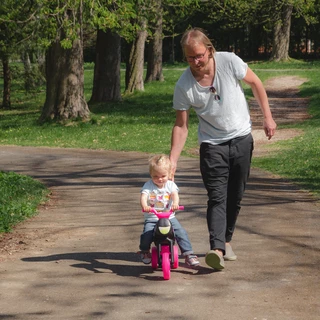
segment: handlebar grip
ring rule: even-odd
[[[154,213],[158,213],[156,212],[158,211],[153,208],[151,208],[150,212]],[[184,206],[179,206],[178,210],[184,210]],[[142,208],[142,212],[146,212],[143,210]]]

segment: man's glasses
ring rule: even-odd
[[[212,94],[214,94],[214,99],[218,101],[220,101],[220,96],[218,95],[216,90],[214,86],[211,86],[209,89]]]
[[[194,56],[188,56],[187,55],[186,60],[190,62],[197,61],[202,61],[206,53],[208,48],[206,48],[205,52],[202,54],[201,54]]]

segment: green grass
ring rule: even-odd
[[[294,72],[297,70],[310,70],[316,68],[320,68],[320,61],[311,61],[313,60],[307,61],[292,59],[288,60],[290,61],[285,62],[281,62],[281,63],[269,61],[265,62],[266,61],[256,62],[248,62],[251,68],[257,70],[257,69],[270,70],[277,70],[282,72],[284,70],[291,70],[289,71]]]
[[[280,128],[294,128],[303,130],[303,135],[290,140],[280,141],[270,147],[277,151],[267,157],[253,159],[253,166],[261,168],[288,179],[300,186],[300,188],[310,191],[319,199],[320,195],[320,101],[320,80],[319,76],[320,66],[320,61],[304,63],[300,61],[294,61],[291,63],[281,64],[277,71],[262,71],[255,69],[256,65],[251,66],[261,78],[262,80],[279,75],[295,75],[309,79],[300,88],[300,97],[310,97],[309,113],[313,117],[305,121],[290,125],[280,126]],[[274,70],[276,65],[269,68]],[[282,72],[284,66],[287,71]],[[266,70],[262,67],[261,69]]]
[[[136,151],[154,153],[168,153],[170,149],[171,132],[175,117],[175,113],[172,107],[172,97],[175,83],[183,71],[185,64],[164,65],[164,82],[145,83],[145,92],[139,92],[123,97],[123,102],[102,104],[89,106],[91,113],[91,120],[87,122],[74,122],[68,125],[49,123],[40,126],[37,121],[45,98],[45,88],[40,88],[36,93],[26,94],[23,89],[23,84],[18,81],[13,81],[12,94],[12,110],[0,110],[0,145],[40,146],[55,147],[95,149],[126,151]],[[266,158],[253,158],[253,165],[292,180],[301,187],[312,192],[318,197],[320,196],[320,166],[319,162],[320,144],[320,96],[319,92],[320,84],[320,62],[306,62],[293,60],[288,63],[249,63],[250,67],[254,70],[263,81],[271,77],[286,75],[297,75],[309,80],[301,86],[301,96],[311,97],[310,108],[311,119],[301,123],[285,127],[298,128],[304,131],[303,136],[287,141],[274,143],[274,147],[277,151]],[[190,118],[189,135],[183,155],[192,157],[193,151],[197,146],[197,118],[193,111]],[[85,67],[85,97],[88,101],[91,95],[93,72],[93,65],[88,63]],[[245,93],[248,98],[252,96],[251,90],[245,86]],[[124,74],[122,70],[122,91],[124,91]]]
[[[19,175],[13,172],[0,172],[0,195],[1,193],[0,202],[0,233],[11,231],[12,227],[18,223],[36,214],[39,204],[45,201],[49,192],[43,184],[27,176]]]
[[[43,125],[36,124],[44,101],[44,93],[38,94],[37,96],[26,95],[21,91],[14,88],[12,102],[13,111],[0,111],[0,144],[58,147],[116,150],[160,152],[169,152],[171,131],[175,114],[171,106],[172,95],[174,86],[182,71],[176,71],[164,70],[166,81],[159,83],[145,84],[145,92],[140,92],[124,97],[123,101],[118,103],[112,103],[90,106],[92,120],[88,122],[75,122],[68,126],[47,123]],[[85,96],[88,101],[91,95],[92,77],[92,69],[85,68]],[[33,103],[36,96],[37,101]]]

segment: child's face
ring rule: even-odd
[[[168,170],[166,169],[158,168],[157,170],[153,170],[151,173],[151,177],[154,184],[158,186],[160,188],[162,188],[168,180],[169,178]]]

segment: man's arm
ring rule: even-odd
[[[176,120],[172,130],[171,144],[170,159],[172,166],[172,175],[171,179],[174,180],[174,175],[177,167],[177,163],[181,153],[184,147],[188,134],[188,129],[189,111],[183,111],[177,110],[176,113]]]
[[[246,84],[250,85],[255,98],[257,101],[263,114],[264,119],[263,121],[263,125],[265,133],[269,141],[275,133],[275,131],[277,126],[273,118],[271,113],[267,95],[264,87],[261,81],[257,75],[248,67],[247,73],[243,80]]]

